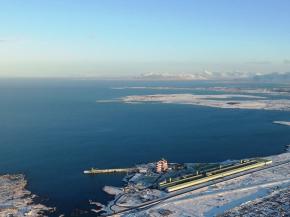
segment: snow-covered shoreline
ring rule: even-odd
[[[143,211],[119,214],[114,216],[132,216],[136,217],[143,216],[163,216],[164,213],[170,213],[170,216],[174,217],[185,216],[205,216],[210,217],[220,215],[232,209],[260,198],[267,197],[280,191],[290,187],[290,163],[273,168],[260,171],[230,180],[215,184],[213,186],[207,187],[178,196],[174,197]],[[109,213],[122,210],[131,207],[133,207],[141,203],[140,198],[151,200],[155,198],[163,197],[167,193],[154,189],[140,189],[135,191],[133,187],[127,186],[124,191],[116,194],[115,200],[111,201],[108,206],[102,210]],[[290,160],[289,145],[287,151],[284,153],[267,157],[265,158],[273,161],[273,163],[285,162]],[[147,165],[150,166],[152,162]]]
[[[276,124],[288,126],[290,126],[290,122],[286,121],[275,121],[272,123]]]
[[[286,189],[290,187],[290,163],[273,168],[261,171],[223,182],[178,196],[167,200],[145,210],[141,211],[122,214],[115,216],[162,216],[166,213],[173,217],[186,216],[206,216],[210,217],[222,214],[245,203],[274,194],[278,191]],[[219,91],[229,93],[213,94],[195,94],[191,93],[167,94],[135,95],[128,95],[115,100],[124,103],[153,103],[176,104],[181,104],[201,106],[226,109],[246,109],[265,110],[290,111],[290,99],[287,97],[271,97],[268,95],[285,96],[289,94],[288,90],[284,89],[272,90],[261,89],[255,90],[246,90],[232,89],[216,88],[212,91]],[[116,200],[111,201],[105,210],[109,212],[120,211],[124,209],[124,204],[127,208],[139,204],[148,198],[161,197],[165,193],[156,189],[146,192],[142,189],[130,194],[123,192],[116,196]],[[290,154],[289,149],[283,154],[265,157],[275,163],[290,161]],[[274,124],[281,124],[289,126],[290,122],[284,121],[275,121]],[[134,87],[130,89],[146,88],[147,87]],[[163,88],[159,88],[159,90],[166,89],[170,87]],[[130,192],[133,188],[126,189]]]
[[[51,212],[55,209],[44,206],[43,204],[38,204],[33,201],[36,196],[26,189],[27,182],[23,174],[17,175],[0,175],[0,216],[25,216],[42,217],[47,216],[46,214]]]
[[[222,94],[218,95],[206,95],[184,94],[156,94],[152,95],[135,95],[127,96],[120,98],[120,101],[126,103],[149,103],[155,102],[169,104],[183,104],[203,106],[210,107],[218,108],[237,109],[254,109],[273,110],[290,111],[290,100],[286,99],[265,99],[264,97],[251,95]],[[241,98],[244,100],[239,100],[236,98]]]
[[[261,171],[216,184],[210,187],[206,187],[165,201],[144,211],[132,213],[128,213],[118,216],[127,216],[134,217],[154,215],[152,216],[162,216],[162,212],[170,213],[170,217],[183,217],[188,216],[197,217],[204,216],[209,217],[223,215],[226,211],[228,216],[237,216],[235,215],[230,215],[230,210],[234,208],[236,210],[242,205],[261,198],[268,197],[271,195],[279,193],[279,191],[284,191],[290,188],[290,163],[274,168]],[[288,151],[285,153],[267,157],[267,159],[273,160],[273,163],[281,162],[290,160],[290,152]],[[286,211],[290,214],[290,209]]]

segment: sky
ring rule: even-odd
[[[0,0],[0,77],[50,77],[135,76],[146,72],[167,73],[199,73],[205,70],[216,72],[249,72],[259,73],[282,72],[290,71],[290,0],[284,0],[41,0]]]

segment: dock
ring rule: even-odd
[[[101,169],[91,168],[90,170],[86,170],[85,169],[84,174],[100,174],[117,173],[129,173],[136,172],[139,170],[136,168],[122,168],[106,169]]]

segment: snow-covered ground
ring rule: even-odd
[[[268,196],[251,201],[240,206],[227,211],[223,214],[218,216],[219,217],[223,217],[240,216],[247,217],[266,216],[270,216],[281,217],[290,216],[290,188],[286,188],[288,189],[284,189],[275,191]]]
[[[130,175],[127,180],[128,185],[121,189],[116,189],[111,187],[107,187],[106,191],[111,194],[115,194],[115,199],[106,206],[102,206],[101,210],[107,213],[118,212],[123,212],[115,216],[143,217],[156,216],[189,217],[187,216],[197,217],[202,216],[209,217],[221,215],[226,216],[231,216],[229,210],[235,209],[245,203],[272,195],[276,195],[278,191],[289,189],[290,185],[290,155],[289,146],[287,152],[282,154],[267,157],[266,159],[270,160],[277,166],[257,171],[225,181],[219,182],[214,182],[209,186],[200,188],[177,196],[176,192],[170,193],[145,187],[142,183],[145,182],[154,183],[164,176],[155,174],[155,176],[150,169],[152,167],[151,163],[142,166],[142,168],[146,168],[150,175],[151,179],[149,180],[146,174],[137,173],[138,177]],[[124,212],[125,210],[161,198],[167,198],[159,203],[142,210],[142,211],[134,209],[130,211]],[[284,197],[279,199],[284,201]],[[225,215],[226,211],[229,214]],[[290,212],[290,208],[287,212]],[[278,164],[283,163],[283,165]]]
[[[25,176],[21,175],[0,175],[0,217],[6,217],[15,216],[20,217],[24,216],[41,217],[47,216],[44,214],[54,210],[45,206],[41,204],[35,204],[33,200],[35,196],[25,189],[27,182],[24,177]]]
[[[119,216],[146,217],[150,216],[195,217],[204,216],[209,217],[222,215],[227,211],[253,200],[273,195],[290,187],[290,163],[271,168],[226,181],[188,193],[168,199],[146,210],[118,215]],[[275,89],[271,90],[265,89],[251,89],[245,90],[230,88],[217,87],[210,90],[219,92],[220,90],[223,94],[201,95],[189,93],[183,94],[165,94],[143,95],[136,95],[126,96],[116,100],[126,103],[161,103],[184,104],[195,105],[219,108],[240,109],[252,109],[279,110],[290,111],[290,99],[286,97],[282,99],[267,97],[270,95],[284,96],[290,93],[289,89]],[[144,198],[140,197],[139,192],[134,192],[134,194],[127,195],[118,201],[126,205],[133,206],[144,202]],[[268,157],[274,163],[282,162],[290,160],[290,151],[282,154]],[[112,210],[119,211],[123,209],[113,201],[110,207]],[[275,121],[276,124],[290,125],[290,122],[284,121]],[[155,87],[152,89],[171,89],[168,87]],[[146,89],[152,87],[132,87],[132,89],[142,88]],[[143,195],[150,196],[151,192]],[[158,195],[155,191],[154,195],[158,197]],[[263,94],[258,96],[254,94]],[[290,213],[290,209],[286,211]]]
[[[149,208],[147,210],[139,211],[134,210],[129,212],[119,214],[114,216],[145,217],[154,216],[191,217],[198,217],[202,216],[209,217],[221,215],[226,216],[238,216],[236,215],[230,215],[229,209],[235,209],[235,213],[242,204],[271,195],[276,195],[278,191],[289,189],[290,185],[290,157],[289,146],[287,152],[282,154],[267,157],[266,159],[273,161],[273,164],[288,163],[271,168],[267,168],[263,170],[214,184],[208,187],[204,187],[187,193],[164,200],[160,203]],[[136,180],[135,184],[132,183],[124,188],[122,192],[115,192],[116,194],[115,200],[111,201],[108,206],[102,208],[102,210],[108,213],[123,211],[127,209],[159,198],[163,198],[169,196],[169,194],[159,190],[146,188],[143,187],[139,188],[140,180]],[[140,176],[141,181],[147,176]],[[131,177],[128,181],[132,181],[135,176]],[[290,209],[286,211],[290,213]],[[224,215],[226,211],[228,214]],[[282,200],[285,199],[278,197]]]
[[[214,95],[206,95],[184,94],[157,94],[153,95],[133,95],[124,97],[119,100],[125,103],[131,103],[154,102],[176,104],[187,104],[203,106],[214,107],[219,108],[242,109],[254,109],[277,110],[281,110],[290,111],[290,100],[286,99],[265,99],[264,97],[251,95],[226,94]],[[243,98],[242,100],[238,100],[237,98]]]
[[[102,190],[108,194],[113,195],[117,195],[123,192],[121,188],[116,187],[112,186],[105,186],[102,188],[104,189]]]
[[[290,122],[284,121],[275,121],[272,123],[276,124],[285,125],[286,126],[290,126]]]
[[[290,163],[265,170],[216,184],[210,187],[206,187],[202,189],[181,195],[165,201],[144,211],[121,215],[122,216],[139,216],[163,216],[163,211],[171,214],[167,216],[178,217],[197,216],[195,217],[205,216],[210,217],[222,214],[226,211],[238,206],[249,201],[255,200],[255,199],[267,196],[282,189],[286,189],[290,187]],[[268,157],[268,159],[272,159],[274,163],[290,160],[290,153],[288,152],[279,155]],[[290,212],[288,209],[288,215]]]
[[[137,95],[130,95],[122,97],[118,99],[97,100],[98,103],[116,102],[131,103],[151,103],[184,104],[212,107],[218,108],[239,109],[277,110],[290,111],[290,87],[272,88],[242,88],[220,87],[181,87],[159,86],[134,86],[132,87],[117,87],[112,89],[141,89],[164,90],[187,90],[189,93],[167,94]],[[203,92],[206,94],[195,94],[193,91]],[[208,95],[208,91],[218,93],[216,94]],[[274,95],[277,98],[273,98]]]

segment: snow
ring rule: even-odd
[[[112,89],[120,90],[127,89],[139,89],[160,90],[180,90],[201,91],[213,91],[218,93],[243,94],[256,94],[271,95],[278,96],[282,95],[285,96],[289,96],[290,94],[290,88],[240,88],[224,87],[220,86],[212,87],[186,87],[166,86],[125,86],[121,87],[113,87]]]
[[[36,196],[26,189],[27,182],[25,179],[24,175],[20,174],[18,175],[0,175],[0,216],[16,216],[20,217],[25,216],[43,217],[46,216],[43,212],[51,212],[55,209],[44,206],[41,204],[35,204],[33,200]]]
[[[287,189],[290,185],[290,171],[289,169],[290,163],[277,167],[261,171],[241,177],[240,177],[217,184],[211,187],[207,187],[179,196],[167,200],[158,205],[141,212],[122,215],[125,216],[142,216],[154,212],[159,209],[164,209],[172,212],[171,217],[185,216],[202,216],[211,217],[223,213],[227,210],[258,198],[266,196],[280,189]],[[288,152],[279,155],[267,157],[268,159],[272,159],[274,163],[290,160],[290,153]],[[162,215],[154,215],[158,217]]]
[[[290,122],[284,121],[275,121],[272,123],[276,124],[285,125],[286,126],[290,126]]]
[[[104,186],[103,189],[103,191],[107,193],[108,194],[113,195],[117,195],[123,192],[124,191],[120,188],[112,186]]]
[[[247,202],[243,204],[242,205],[229,210],[219,216],[219,217],[242,216],[246,217],[265,216],[289,216],[290,212],[290,188],[286,189],[284,189],[275,191],[269,195],[265,197],[259,198],[249,202]]]
[[[120,99],[122,102],[127,103],[153,102],[167,103],[172,104],[187,104],[203,106],[219,108],[240,109],[254,109],[277,110],[285,110],[290,111],[290,100],[286,99],[265,99],[265,97],[249,95],[228,94],[214,95],[206,95],[184,94],[157,94],[153,95],[133,95],[124,97]],[[246,100],[238,100],[233,98],[243,98]]]

